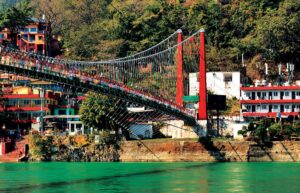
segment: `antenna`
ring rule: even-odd
[[[282,65],[283,64],[279,63],[278,68],[278,73],[280,77],[282,74]]]
[[[242,53],[242,67],[245,67],[244,58],[244,53]]]
[[[265,63],[265,74],[268,75],[268,63]]]

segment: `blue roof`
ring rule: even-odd
[[[46,23],[47,21],[45,19],[37,18],[30,18],[33,22],[38,23]]]

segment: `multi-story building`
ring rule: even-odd
[[[286,86],[262,85],[259,86],[241,87],[241,99],[242,115],[244,118],[251,117],[279,117],[298,116],[300,111],[300,85]]]
[[[4,102],[4,104],[0,106],[0,113],[4,113],[12,120],[7,120],[16,124],[14,125],[6,125],[7,128],[11,126],[11,127],[15,127],[17,124],[19,128],[23,128],[27,129],[31,127],[31,123],[35,121],[37,117],[46,115],[51,113],[51,108],[55,105],[57,105],[57,97],[51,91],[47,91],[44,95],[40,95],[39,90],[33,89],[29,87],[18,87],[6,86],[9,84],[5,83],[6,84],[2,84],[3,96],[1,97]]]
[[[44,19],[40,19],[32,18],[32,22],[27,26],[21,30],[17,43],[18,46],[20,50],[29,52],[33,52],[41,54],[46,54],[46,41],[45,37],[47,25],[46,21]]]
[[[227,98],[234,98],[234,97],[238,99],[240,98],[240,91],[241,77],[240,72],[208,72],[206,73],[207,85],[207,89],[215,94],[220,95],[226,95]],[[198,73],[190,73],[189,76],[189,95],[192,96],[197,96],[199,92],[199,77]]]
[[[18,35],[16,44],[19,48],[22,51],[33,52],[41,54],[46,54],[46,47],[47,43],[46,38],[47,23],[46,20],[42,19],[31,18],[31,23],[22,29]],[[0,44],[3,40],[10,41],[11,41],[11,35],[8,29],[4,28],[0,33]]]

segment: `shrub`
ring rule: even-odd
[[[85,146],[89,144],[87,137],[83,135],[77,135],[73,137],[73,145],[78,146],[76,147],[81,147]]]

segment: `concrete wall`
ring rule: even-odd
[[[184,126],[184,122],[180,120],[174,120],[170,121],[166,121],[164,122],[165,124],[159,131],[167,137],[176,138],[198,138],[198,136],[195,131],[194,131],[192,127],[186,126]]]
[[[172,161],[176,162],[183,161],[198,161],[202,162],[211,161],[239,161],[243,162],[250,161],[283,161],[285,162],[300,161],[300,141],[295,141],[273,142],[272,146],[259,146],[254,142],[249,142],[245,141],[241,142],[237,141],[211,142],[201,143],[195,141],[174,140],[163,142],[153,141],[142,141],[148,148],[136,141],[129,141],[124,143],[121,148],[120,155],[120,161],[128,162],[143,161],[147,162],[154,161]]]
[[[222,95],[226,95],[228,99],[229,98],[236,97],[238,100],[240,97],[240,72],[208,72],[206,73],[207,79],[207,89],[213,91],[214,94]],[[189,76],[189,95],[196,95],[199,91],[199,86],[198,73],[190,73]]]

